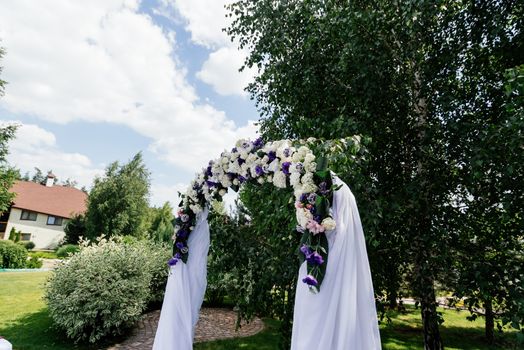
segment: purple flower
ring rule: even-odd
[[[301,281],[311,286],[317,286],[318,284],[318,282],[315,277],[311,275],[308,275]]]
[[[206,180],[206,183],[210,189],[211,188],[215,187],[219,184],[217,182],[209,181],[211,180]]]
[[[283,152],[283,153],[285,157],[289,157],[290,153],[290,149],[288,148],[286,148]]]
[[[209,165],[206,170],[205,175],[210,176],[212,176],[212,167],[213,166]]]
[[[246,149],[247,148],[250,146],[250,143],[246,141],[245,140],[242,144],[242,148]]]
[[[309,193],[303,193],[302,195],[301,193],[300,200],[302,202],[303,202],[307,200]]]
[[[325,182],[321,182],[319,185],[319,192],[324,195],[328,193],[330,191],[327,188],[327,183]]]
[[[181,249],[185,247],[184,243],[180,242],[178,242],[175,244],[178,249]]]
[[[167,263],[170,266],[175,266],[177,264],[178,260],[177,258],[173,257],[169,259]]]
[[[246,181],[246,178],[241,175],[239,175],[238,178],[239,182],[242,183]]]
[[[232,147],[231,153],[237,153],[238,151],[236,147],[234,147],[233,149]]]
[[[304,168],[303,164],[301,163],[297,163],[295,167],[296,167],[296,169],[299,173],[303,173],[302,172]]]
[[[258,164],[255,168],[256,174],[259,176],[263,175],[264,173],[263,167],[259,165]]]
[[[304,255],[308,256],[311,252],[310,248],[306,245],[304,244],[300,247],[300,250]]]
[[[269,162],[272,162],[275,158],[276,160],[276,152],[272,151],[270,151],[267,155],[269,159]]]
[[[179,260],[183,257],[182,256],[179,252],[177,252],[174,257],[175,258]]]
[[[310,204],[314,205],[316,203],[317,195],[314,193],[312,193],[308,195],[307,199]]]
[[[315,265],[320,265],[324,263],[323,257],[319,254],[317,252],[313,252],[307,256],[306,259],[308,263]]]
[[[256,149],[260,149],[263,145],[264,144],[262,138],[258,137],[260,138],[258,138],[252,142],[253,147]]]
[[[289,169],[291,164],[290,162],[283,162],[282,165],[282,170],[285,175],[289,175],[290,173]]]
[[[238,164],[241,165],[244,163],[245,163],[245,159],[239,157],[238,160]]]
[[[187,230],[183,229],[182,229],[177,232],[177,237],[179,237],[183,239],[187,238],[187,237],[189,233]]]

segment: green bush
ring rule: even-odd
[[[10,231],[9,237],[9,241],[10,240],[16,243],[20,241],[21,233],[21,231],[18,231],[14,228],[16,227],[12,227]]]
[[[52,319],[59,328],[65,331],[68,337],[76,341],[87,340],[93,343],[105,337],[120,334],[136,322],[151,300],[158,299],[160,288],[163,289],[167,274],[166,258],[169,252],[165,247],[144,242],[138,242],[134,244],[127,244],[102,240],[90,246],[82,244],[79,252],[55,269],[47,285],[45,296]]]
[[[17,243],[24,247],[28,251],[33,249],[35,247],[35,243],[31,241],[22,241]]]
[[[29,252],[29,254],[30,257],[34,257],[44,259],[56,259],[58,258],[55,252],[37,251],[33,251]]]
[[[26,263],[28,253],[26,249],[20,245],[13,242],[9,240],[0,240],[0,268],[24,268]]]
[[[61,258],[65,258],[69,256],[78,252],[80,248],[79,247],[78,245],[68,244],[61,246],[57,251],[56,253],[57,257]]]
[[[26,266],[24,267],[31,269],[37,269],[42,267],[43,263],[41,260],[35,257],[30,257],[26,262]]]
[[[148,304],[154,306],[159,306],[163,300],[168,274],[168,270],[166,263],[172,255],[171,248],[167,243],[156,243],[145,241],[138,245],[139,246],[148,259],[148,269],[152,276],[150,286],[150,294],[148,300]]]

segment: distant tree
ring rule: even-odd
[[[0,97],[4,95],[5,89],[5,84],[7,84],[8,83],[0,78]],[[5,53],[5,52],[4,48],[0,47],[0,59],[2,59]],[[1,67],[0,65],[0,74],[2,73],[3,69],[2,65]]]
[[[6,158],[9,151],[8,148],[8,143],[12,138],[13,140],[17,127],[16,125],[1,125],[0,128],[0,214],[8,209],[15,195],[9,191],[15,181],[19,175],[18,171],[11,167],[8,163]],[[4,93],[4,87],[6,82],[0,79],[0,98]],[[4,49],[0,47],[0,60],[4,53]],[[2,67],[0,65],[0,75],[2,71]]]
[[[86,237],[86,222],[85,215],[81,214],[77,214],[70,218],[67,222],[66,226],[64,227],[65,237],[64,244],[78,244],[80,237]]]
[[[70,179],[72,178],[67,178],[66,180],[61,182],[61,185],[65,187],[75,187],[75,189],[78,185],[78,182],[75,180]]]
[[[174,231],[173,223],[172,222],[174,218],[173,209],[169,202],[165,202],[163,206],[156,208],[157,207],[150,208],[151,223],[148,230],[150,238],[156,241],[163,242],[170,242],[172,238]]]
[[[43,184],[46,180],[46,176],[44,176],[43,172],[37,167],[35,167],[35,172],[33,176],[31,177],[31,181],[37,183]]]
[[[117,162],[111,163],[106,169],[105,176],[95,178],[94,185],[89,194],[86,218],[87,238],[94,238],[103,234],[107,236],[124,235],[130,235],[136,237],[143,237],[147,232],[146,222],[148,211],[150,180],[150,174],[143,161],[141,153],[137,153],[127,164],[121,165]]]

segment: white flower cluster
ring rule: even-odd
[[[198,173],[183,196],[182,208],[188,208],[196,214],[200,213],[205,205],[213,199],[226,194],[228,188],[238,186],[245,181],[252,179],[261,184],[267,182],[272,183],[279,188],[285,188],[290,184],[294,190],[294,194],[297,199],[304,193],[314,193],[317,189],[313,175],[317,167],[315,156],[309,148],[303,145],[296,149],[289,140],[284,140],[272,142],[262,145],[260,140],[251,141],[242,139],[237,142],[235,148],[230,152],[223,152],[219,158],[209,162],[208,167],[204,168],[202,172]]]

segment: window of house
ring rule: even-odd
[[[47,221],[47,225],[54,225],[61,226],[63,218],[49,215]]]
[[[36,221],[37,217],[37,213],[35,212],[30,211],[26,210],[22,210],[21,217],[21,218],[19,219],[24,220]]]
[[[22,240],[20,241],[30,241],[31,239],[31,233],[21,233],[20,239]]]

